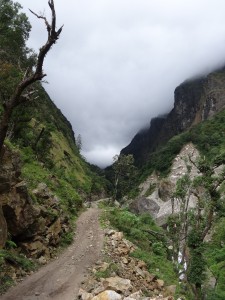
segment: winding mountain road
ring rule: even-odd
[[[76,235],[73,244],[68,247],[59,257],[32,275],[28,277],[21,283],[9,290],[5,295],[1,296],[1,300],[45,300],[49,299],[60,300],[75,300],[82,282],[84,280],[87,269],[99,259],[103,243],[103,231],[101,230],[98,218],[100,212],[95,208],[90,208],[79,217],[77,222]]]

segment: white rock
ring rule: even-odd
[[[121,295],[115,292],[116,291],[109,290],[107,290],[97,295],[90,300],[120,300],[122,299]]]
[[[106,290],[107,289],[113,290],[117,292],[121,292],[123,293],[128,291],[132,288],[131,281],[128,279],[124,279],[120,277],[117,276],[115,277],[106,278],[103,282],[103,284]]]

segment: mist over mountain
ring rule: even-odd
[[[137,131],[149,124],[149,120],[161,114],[167,113],[173,108],[173,91],[184,80],[199,74],[206,74],[218,67],[223,65],[225,61],[225,21],[224,16],[225,2],[221,0],[183,0],[155,0],[151,1],[139,0],[111,0],[94,2],[90,0],[73,2],[56,0],[57,18],[59,25],[64,24],[62,35],[55,48],[55,55],[47,57],[45,70],[48,75],[46,88],[51,97],[70,121],[77,135],[81,133],[83,144],[82,154],[90,161],[104,167],[112,162],[112,157],[128,144]],[[46,0],[32,1],[20,0],[32,24],[32,32],[30,36],[29,45],[38,50],[44,38],[44,25],[28,11],[28,7],[37,12],[44,11],[47,16]]]
[[[142,165],[148,160],[150,154],[166,143],[170,138],[213,116],[220,111],[224,109],[225,105],[225,99],[224,101],[225,91],[224,87],[225,81],[225,68],[221,68],[207,75],[200,77],[199,76],[185,81],[175,89],[174,96],[174,108],[166,115],[157,117],[152,119],[149,127],[144,130],[139,131],[134,137],[129,145],[121,150],[121,154],[133,154],[137,164]]]

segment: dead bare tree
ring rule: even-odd
[[[47,1],[51,11],[51,23],[49,23],[46,17],[37,14],[30,10],[36,17],[44,20],[48,33],[48,37],[46,43],[40,48],[37,59],[37,62],[34,70],[28,69],[25,73],[23,78],[18,84],[15,88],[11,96],[4,104],[4,111],[0,123],[0,159],[3,155],[3,147],[9,126],[10,120],[13,112],[16,107],[22,103],[28,101],[33,91],[31,92],[27,91],[27,88],[37,81],[41,81],[46,75],[43,71],[43,66],[44,60],[51,47],[55,44],[59,37],[63,27],[62,25],[57,31],[56,28],[56,15],[54,3],[54,0]]]

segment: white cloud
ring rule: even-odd
[[[122,0],[63,0],[55,0],[58,21],[58,25],[64,24],[63,32],[58,43],[47,56],[45,70],[48,75],[47,79],[50,83],[46,88],[54,102],[59,106],[65,115],[72,123],[75,133],[82,135],[84,154],[89,160],[102,166],[110,163],[113,155],[130,142],[135,133],[149,122],[152,117],[169,111],[173,104],[173,93],[176,86],[187,78],[208,71],[225,63],[225,2],[221,0]],[[42,44],[46,34],[44,27],[41,22],[28,12],[28,7],[35,11],[48,11],[47,0],[32,1],[28,0],[20,0],[32,23],[33,27],[29,44],[36,49]]]

